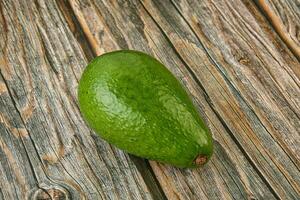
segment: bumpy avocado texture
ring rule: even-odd
[[[179,167],[196,167],[205,164],[211,156],[213,151],[212,137],[209,130],[202,120],[187,93],[176,78],[170,73],[166,67],[154,58],[144,53],[130,50],[122,50],[104,54],[95,58],[85,69],[79,83],[78,94],[80,109],[85,120],[104,140],[127,152],[137,156],[173,165]]]

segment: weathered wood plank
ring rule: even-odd
[[[297,0],[288,0],[290,1],[282,0],[256,0],[257,5],[259,6],[270,21],[277,32],[284,41],[300,60],[300,2]]]
[[[0,47],[0,65],[1,69],[0,86],[0,199],[153,199],[149,189],[143,179],[142,175],[128,155],[112,147],[103,141],[87,128],[80,115],[76,99],[76,91],[78,80],[87,61],[81,46],[72,33],[72,28],[55,1],[20,1],[6,0],[0,2]]]
[[[145,1],[146,6],[168,36],[171,35],[170,39],[179,53],[191,68],[205,89],[217,112],[256,167],[278,196],[284,198],[299,198],[299,185],[300,181],[299,172],[299,132],[300,128],[299,119],[299,103],[300,97],[299,78],[287,67],[292,60],[294,65],[300,66],[296,58],[290,55],[289,60],[285,60],[273,43],[273,38],[269,38],[260,27],[261,26],[249,11],[253,7],[238,1],[231,2],[227,1],[203,1],[199,3],[184,0],[173,2],[186,20],[182,21],[180,15],[176,16],[177,10],[172,8],[172,3],[153,3]],[[202,52],[206,53],[213,65],[202,64],[198,61],[203,59]],[[181,40],[185,35],[190,36],[185,40]],[[187,28],[187,23],[192,28]],[[194,32],[197,37],[193,37]],[[281,184],[277,183],[279,179]],[[169,16],[172,16],[172,21]]]
[[[151,15],[151,17],[138,1],[116,1],[87,0],[83,1],[69,1],[87,37],[92,45],[94,51],[98,54],[117,49],[135,49],[147,52],[155,56],[168,66],[171,71],[184,83],[194,97],[197,104],[207,120],[216,140],[216,152],[211,162],[204,169],[192,170],[180,170],[151,161],[151,165],[169,199],[203,199],[212,198],[216,199],[251,198],[267,199],[280,198],[297,198],[299,194],[299,173],[296,155],[298,144],[296,131],[299,127],[296,114],[290,109],[298,109],[297,105],[298,98],[297,94],[290,93],[296,97],[290,102],[293,106],[286,108],[288,113],[283,116],[293,119],[294,126],[290,125],[284,117],[283,126],[287,126],[290,135],[295,137],[283,142],[291,143],[289,150],[293,158],[288,155],[282,147],[278,145],[272,134],[276,132],[269,133],[264,124],[250,105],[243,97],[248,90],[234,89],[232,85],[216,63],[210,59],[215,59],[228,67],[228,63],[223,63],[226,56],[215,46],[217,56],[211,58],[207,51],[186,22],[175,9],[174,5],[167,1],[159,1],[155,3],[144,1],[144,5]],[[299,90],[298,77],[288,70],[297,81],[287,78],[295,88],[288,87],[295,91]],[[232,83],[247,84],[237,79],[245,76],[251,78],[255,75],[241,71],[242,75],[230,78],[238,80]],[[274,49],[270,52],[275,56],[267,55],[269,59],[281,58],[281,53]],[[299,64],[292,55],[286,54],[290,59],[289,63]],[[272,109],[268,106],[270,114],[275,114],[279,106]],[[262,107],[267,105],[268,98],[261,100]],[[253,89],[251,90],[255,95],[261,94]],[[261,50],[262,45],[256,47],[256,51]],[[244,52],[236,49],[236,54]],[[259,62],[257,66],[266,67]],[[279,62],[288,62],[282,58]],[[281,93],[275,98],[282,98]],[[195,10],[188,12],[198,14]],[[218,37],[215,43],[221,42]],[[206,14],[206,19],[212,14]],[[237,47],[243,45],[237,42]],[[193,2],[200,5],[205,3]],[[270,119],[268,123],[274,124]],[[248,15],[253,18],[248,10]],[[153,19],[158,23],[159,27],[155,23]],[[282,182],[278,183],[279,178]],[[285,72],[279,71],[285,75]]]
[[[299,198],[300,194],[299,152],[300,144],[299,132],[300,128],[299,114],[300,97],[299,78],[288,66],[295,65],[300,69],[300,64],[294,56],[288,53],[282,53],[278,51],[278,46],[284,50],[284,45],[275,42],[277,37],[268,35],[262,27],[267,26],[258,17],[259,13],[254,7],[252,2],[231,1],[204,1],[198,2],[186,0],[178,0],[173,2],[177,10],[168,1],[160,2],[144,1],[146,7],[165,33],[169,38],[178,52],[189,66],[207,93],[215,110],[247,155],[255,167],[278,196],[284,199],[288,198],[295,199]],[[208,56],[211,64],[206,64],[204,53]]]

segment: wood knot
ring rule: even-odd
[[[242,57],[238,59],[238,62],[244,65],[249,65],[250,64],[250,60],[246,57]]]
[[[64,192],[60,190],[55,188],[50,188],[52,189],[40,189],[35,192],[33,200],[66,200],[67,198],[67,196]]]

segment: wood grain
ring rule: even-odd
[[[287,1],[283,0],[256,0],[257,5],[259,6],[270,21],[276,31],[298,58],[300,59],[300,2],[297,0],[291,0]]]
[[[25,1],[1,0],[0,5],[0,142],[0,199],[166,199],[204,199],[300,199],[300,193],[300,95],[300,66],[296,52],[277,30],[277,34],[253,2],[248,0],[213,0],[205,1],[183,0],[166,1],[134,0],[89,0]],[[211,161],[202,169],[180,169],[128,155],[104,142],[87,127],[80,116],[76,98],[76,90],[79,78],[87,61],[100,54],[117,49],[134,49],[146,52],[161,60],[186,88],[214,135],[215,151]],[[283,28],[293,27],[284,32],[295,42],[299,41],[297,23],[298,12],[292,0],[286,4],[282,1],[264,1],[282,20]],[[290,16],[286,22],[284,15]]]
[[[283,55],[274,44],[274,38],[267,35],[262,27],[267,25],[259,22],[259,13],[251,2],[229,1],[204,1],[200,3],[182,0],[173,3],[176,9],[172,9],[172,3],[164,3],[145,1],[146,6],[151,14],[167,35],[171,35],[170,39],[176,49],[189,66],[207,93],[217,113],[245,152],[257,170],[261,174],[277,196],[284,199],[288,198],[297,199],[300,191],[299,158],[299,132],[300,128],[299,121],[299,94],[299,77],[287,66],[294,64],[299,70],[300,64],[293,55]],[[205,53],[213,65],[204,64],[204,56],[200,55],[200,50]],[[283,50],[284,45],[276,44]],[[177,10],[181,13],[176,17]],[[181,48],[183,43],[186,48]],[[277,183],[279,179],[281,184]]]
[[[80,115],[76,98],[76,91],[78,80],[87,61],[82,47],[72,32],[71,21],[65,17],[55,1],[17,1],[1,1],[0,30],[1,35],[0,40],[1,49],[0,54],[1,71],[0,82],[0,176],[0,199],[143,199],[153,199],[150,189],[143,179],[142,175],[128,155],[112,147],[95,135],[85,124]],[[161,197],[156,193],[157,198]]]
[[[298,68],[299,64],[295,57],[287,51],[278,38],[270,29],[257,10],[253,10],[253,3],[231,2],[234,7],[230,7],[225,1],[206,1],[202,2],[190,1],[177,1],[173,3],[166,1],[145,1],[141,3],[137,1],[116,1],[87,0],[83,1],[69,1],[94,51],[98,55],[108,51],[119,49],[135,49],[147,52],[161,60],[182,82],[187,87],[213,132],[215,140],[216,152],[212,160],[205,168],[197,170],[182,170],[152,162],[153,170],[169,199],[240,199],[244,198],[271,199],[277,198],[288,199],[297,199],[299,195],[299,129],[299,78],[293,70]],[[244,12],[251,21],[239,20],[238,12]],[[235,26],[235,30],[231,31],[229,25]],[[282,49],[283,53],[278,51],[278,46]],[[292,63],[296,68],[290,69]]]

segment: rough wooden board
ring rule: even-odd
[[[265,14],[272,24],[274,28],[280,36],[299,59],[300,59],[300,4],[299,0],[256,0],[257,5],[262,9]]]
[[[299,68],[300,64],[293,55],[281,55],[277,48],[278,44],[273,43],[275,39],[266,34],[261,26],[265,26],[256,18],[259,13],[254,8],[251,2],[229,1],[203,1],[199,2],[182,0],[173,2],[178,10],[172,8],[172,3],[144,1],[146,7],[165,33],[170,36],[171,41],[178,52],[189,66],[207,93],[215,110],[226,125],[245,153],[274,191],[278,197],[296,199],[300,197],[299,150],[300,146],[299,132],[300,128],[299,119],[299,105],[300,97],[299,78],[288,66],[292,64]],[[207,54],[212,65],[206,64],[202,51]],[[284,44],[279,47],[284,49]]]
[[[300,69],[300,64],[293,55],[285,55],[290,57],[285,58],[276,49],[284,47],[273,44],[274,38],[268,37],[260,27],[262,24],[257,23],[255,17],[258,15],[251,5],[246,5],[237,2],[231,7],[230,3],[218,1],[218,4],[193,4],[193,1],[176,1],[176,6],[188,21],[204,46],[204,48],[223,75],[236,90],[240,92],[246,103],[250,105],[272,135],[284,148],[297,164],[299,164],[300,155],[296,153],[300,150],[299,143],[300,139],[299,135],[300,127],[299,117],[300,113],[300,77],[293,73],[289,66],[293,65]],[[202,20],[210,14],[211,20]],[[238,15],[238,11],[243,13],[244,18],[239,18],[243,15]],[[220,13],[221,9],[226,15]],[[235,13],[229,9],[235,9]],[[276,113],[277,116],[272,116]]]
[[[1,74],[0,81],[0,199],[153,199],[152,195],[135,165],[128,155],[112,147],[97,137],[87,128],[80,115],[76,99],[76,91],[78,80],[87,61],[81,47],[74,37],[66,20],[57,5],[54,1],[20,1],[6,0],[0,2],[0,44],[1,48],[0,55]]]
[[[298,181],[299,173],[298,166],[293,161],[297,162],[295,144],[290,150],[294,158],[290,158],[287,154],[266,129],[265,125],[257,115],[254,109],[246,102],[241,94],[248,91],[234,89],[222,72],[211,59],[196,36],[171,3],[157,3],[157,7],[149,1],[144,2],[145,6],[160,26],[161,31],[138,1],[127,2],[109,2],[108,1],[69,1],[94,50],[97,54],[121,48],[131,48],[145,51],[155,56],[168,66],[171,71],[182,81],[192,94],[213,131],[216,142],[216,153],[212,160],[204,169],[194,170],[181,170],[151,162],[154,171],[169,199],[217,198],[257,198],[261,199],[286,198],[295,198],[299,197],[298,188]],[[221,53],[214,47],[219,56],[214,58],[227,65]],[[287,54],[291,62],[298,64],[293,55]],[[281,54],[273,49],[272,53],[280,56]],[[297,142],[297,133],[293,141],[293,137],[290,142]],[[237,81],[244,74],[234,77]],[[192,69],[197,77],[190,75]],[[266,99],[260,103],[265,107]],[[199,79],[197,84],[193,78]],[[172,49],[173,44],[177,52]],[[236,53],[243,53],[237,49]],[[274,58],[267,54],[269,59]],[[281,166],[287,166],[286,170]],[[264,67],[260,62],[259,66]],[[271,108],[270,112],[275,113]],[[279,178],[282,182],[278,183]],[[166,38],[162,33],[166,34]]]
[[[1,53],[0,100],[1,112],[1,131],[5,136],[5,141],[0,140],[0,176],[5,180],[0,183],[0,199],[16,199],[23,194],[42,198],[75,196],[79,193],[93,199],[98,198],[92,195],[96,192],[105,198],[115,189],[120,192],[118,198],[128,198],[144,199],[151,196],[142,193],[149,190],[127,155],[103,143],[98,137],[90,137],[89,131],[80,119],[75,101],[75,88],[83,67],[86,63],[83,53],[87,54],[88,48],[78,44],[71,32],[77,36],[70,19],[64,11],[60,12],[53,2],[48,2],[46,7],[41,0],[35,3],[42,11],[38,14],[35,5],[29,7],[25,2],[16,7],[26,9],[15,14],[14,9],[8,7],[12,2],[2,2],[0,20],[0,47],[6,51]],[[273,147],[275,138],[269,137],[261,143],[258,138],[270,134],[265,130],[269,129],[280,139],[286,133],[272,130],[273,120],[263,118],[264,114],[256,115],[257,108],[253,96],[250,100],[244,99],[256,93],[247,93],[247,83],[238,79],[244,74],[232,75],[238,67],[230,71],[226,52],[222,51],[223,45],[212,39],[218,32],[200,32],[194,24],[193,28],[207,50],[213,50],[205,52],[203,47],[172,4],[168,3],[162,15],[156,6],[146,1],[145,6],[150,13],[159,13],[153,16],[163,30],[158,28],[139,2],[97,1],[91,4],[85,1],[77,2],[69,0],[94,51],[99,54],[111,50],[122,48],[134,48],[148,52],[163,61],[190,91],[213,132],[216,140],[216,152],[211,162],[205,168],[197,170],[181,170],[151,162],[153,168],[169,199],[215,199],[246,198],[273,199],[277,197],[285,199],[299,197],[299,160],[293,152],[297,152],[297,144],[290,146],[291,158],[295,163],[287,168],[282,167],[283,162],[291,163],[284,152],[279,149],[286,144],[293,144],[293,137]],[[267,45],[266,52],[271,51],[270,55],[280,63],[293,77],[298,86],[299,76],[297,76],[298,64],[280,43],[273,44],[278,38],[269,39],[276,48]],[[271,98],[275,110],[281,104],[285,110],[275,120],[290,118],[291,109],[298,109],[297,105],[298,95],[285,105],[281,93],[288,85],[285,79],[273,97],[267,92],[267,99],[258,99],[263,103]],[[257,66],[266,67],[261,61],[273,63],[271,58],[264,60],[259,52],[255,51],[260,57]],[[177,9],[187,8],[192,9],[186,4],[180,3]],[[65,184],[59,176],[68,177],[69,181]],[[264,75],[248,73],[243,75],[258,77]],[[88,171],[81,171],[78,167],[89,166]],[[243,49],[241,59],[250,52]],[[210,24],[200,24],[207,31]],[[221,30],[226,34],[233,34],[227,29]],[[245,60],[234,58],[246,66]],[[9,29],[13,30],[8,35],[2,34]],[[269,166],[270,157],[279,152],[273,159]],[[270,115],[267,111],[273,112],[272,107],[263,111]],[[27,167],[19,167],[31,164],[35,170]],[[78,169],[74,174],[66,172],[70,170]],[[248,133],[254,144],[249,144]],[[14,187],[26,182],[25,187]],[[60,152],[61,146],[66,146],[66,150]],[[283,123],[284,128],[294,126]],[[99,175],[109,176],[109,181]],[[271,77],[271,81],[278,80],[278,77]],[[268,141],[271,149],[265,148]],[[142,186],[140,195],[137,186]],[[31,134],[31,132],[42,125],[42,127]],[[292,184],[286,184],[286,179],[290,180]],[[168,14],[172,14],[171,18],[164,17]],[[167,38],[161,33],[169,33]],[[57,110],[66,111],[62,115]],[[50,141],[52,149],[47,149]],[[288,70],[293,65],[293,72]],[[279,46],[281,53],[276,52]],[[175,21],[167,21],[175,17]],[[269,37],[273,33],[265,33]],[[274,163],[279,165],[273,169]],[[240,48],[235,51],[240,54]],[[68,138],[58,138],[63,135]],[[254,147],[258,143],[258,150]],[[198,61],[203,60],[204,65]],[[30,78],[32,74],[36,79]],[[287,176],[282,178],[282,173]]]

